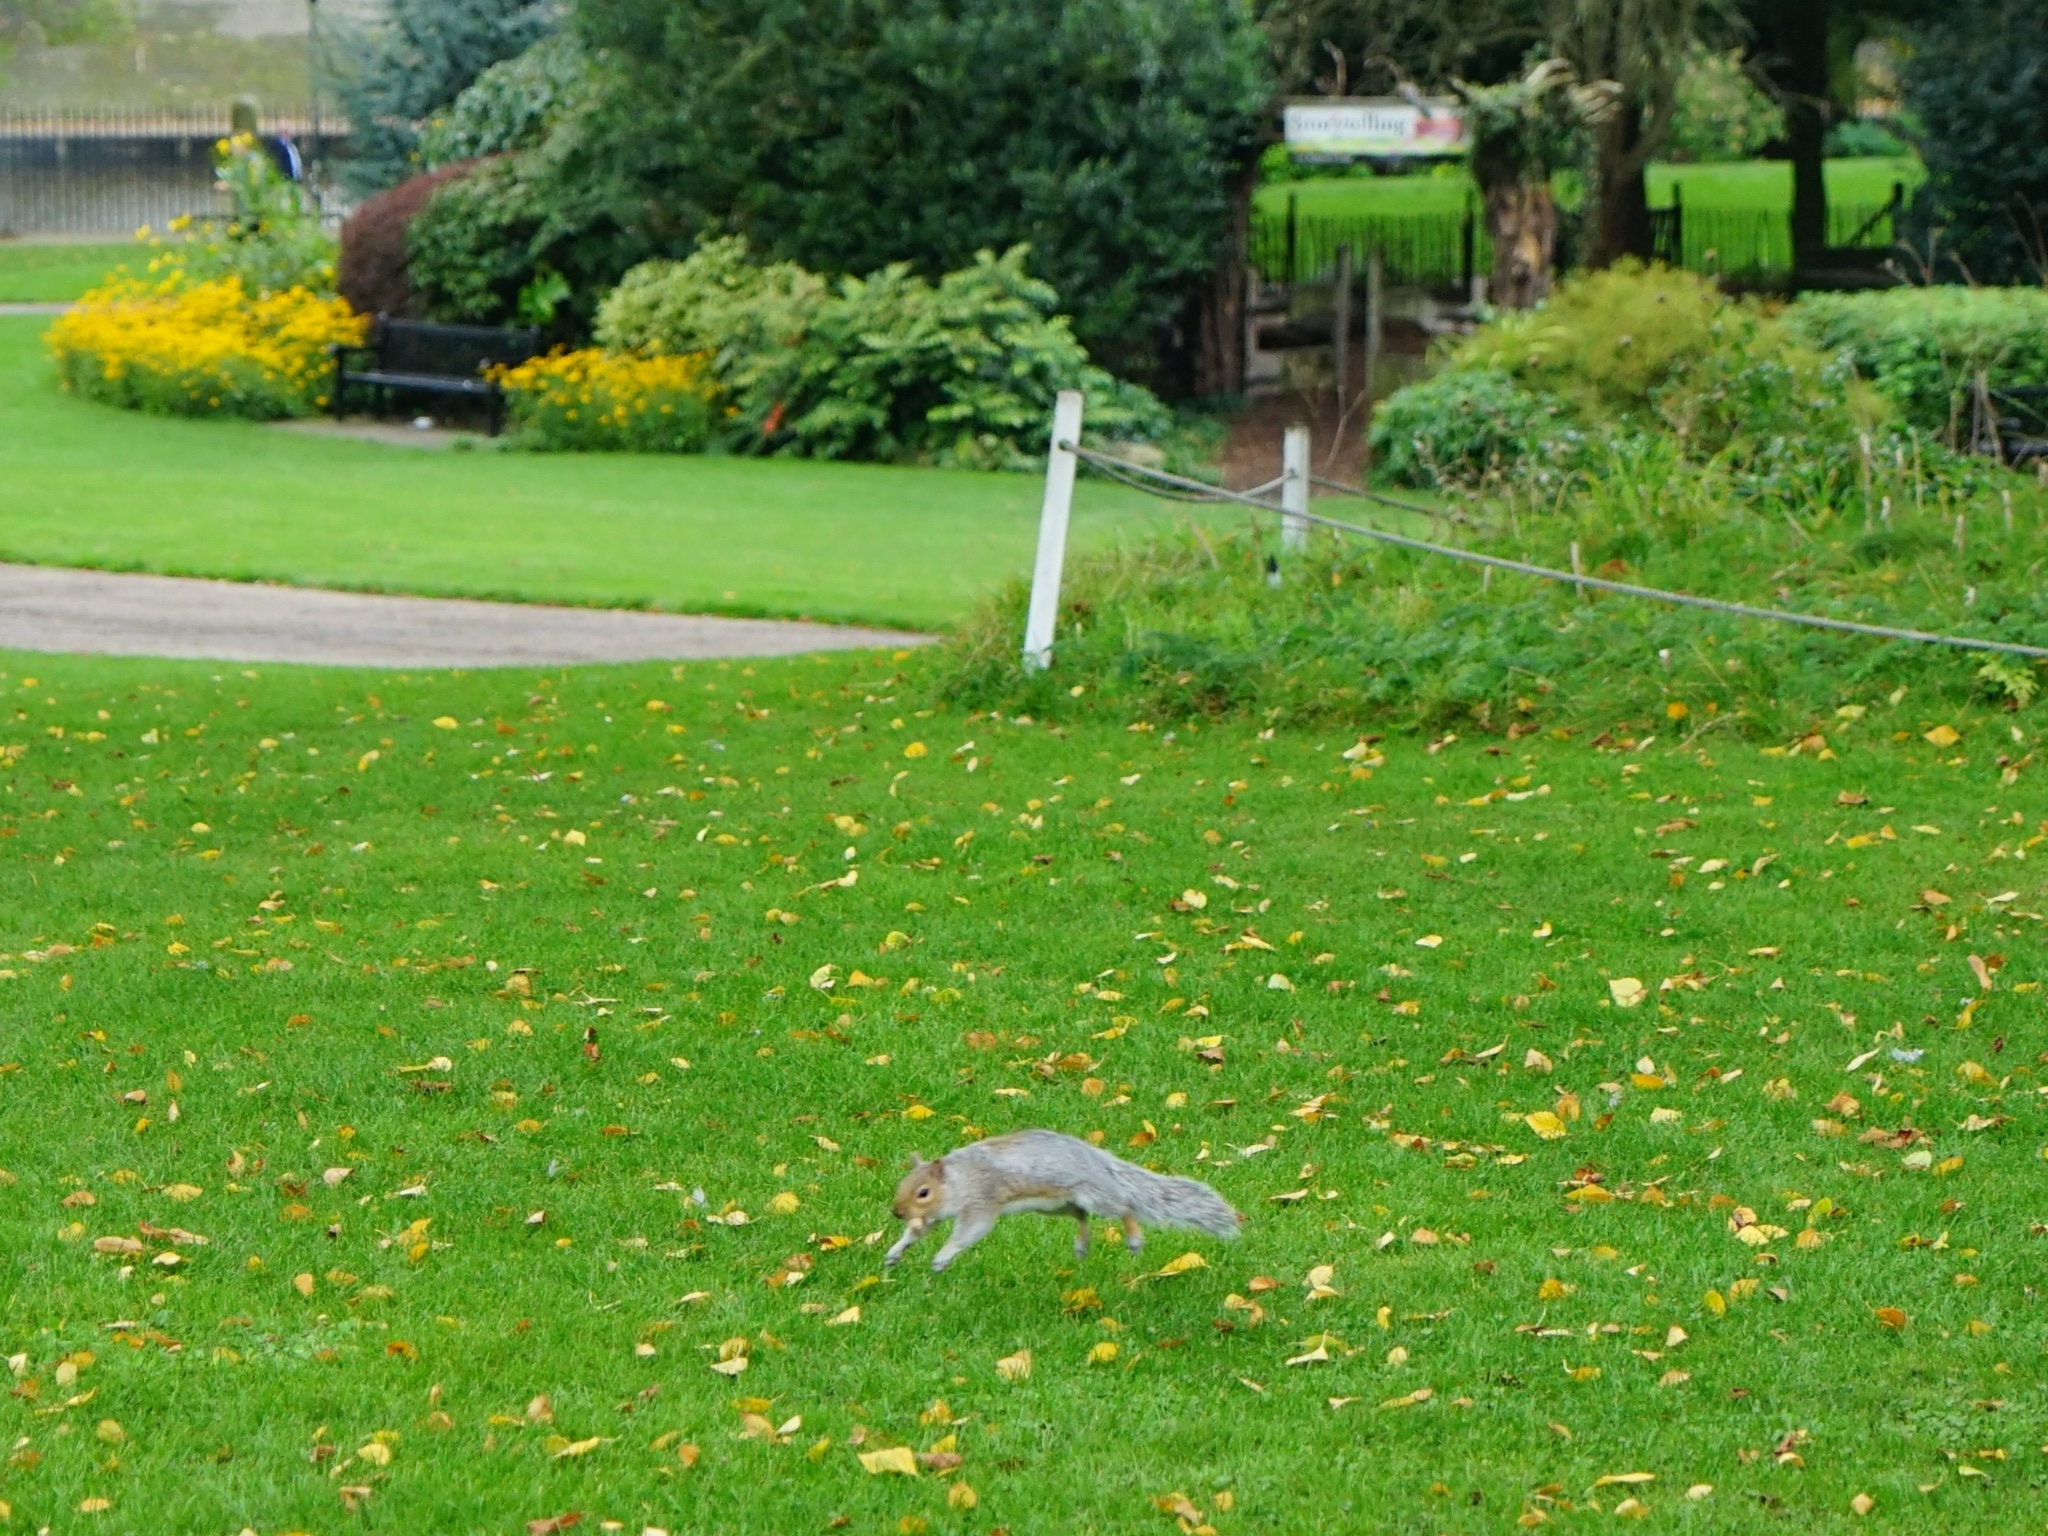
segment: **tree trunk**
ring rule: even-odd
[[[1547,297],[1550,290],[1557,232],[1557,211],[1548,182],[1516,182],[1489,187],[1485,195],[1486,226],[1495,250],[1490,295],[1494,305],[1508,309],[1529,309]]]
[[[1250,214],[1257,174],[1255,163],[1231,187],[1229,210],[1217,264],[1198,298],[1195,385],[1197,396],[1208,397],[1242,394],[1246,378],[1245,306],[1249,272],[1248,250]]]
[[[1631,256],[1646,262],[1655,254],[1646,190],[1642,146],[1642,107],[1631,100],[1620,105],[1598,134],[1593,232],[1585,264],[1592,268],[1606,267],[1623,258]]]
[[[1833,0],[1804,0],[1798,4],[1772,4],[1759,18],[1758,43],[1785,110],[1787,143],[1793,176],[1791,227],[1795,269],[1820,264],[1828,244],[1828,211],[1824,169],[1824,141],[1830,114],[1829,40]]]

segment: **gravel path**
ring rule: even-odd
[[[0,648],[238,661],[405,667],[480,667],[779,656],[827,650],[910,646],[930,643],[932,636],[793,621],[738,619],[446,599],[383,596],[254,584],[0,564]]]

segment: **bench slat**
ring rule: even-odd
[[[495,391],[496,386],[483,378],[465,378],[447,375],[389,372],[378,370],[360,371],[345,368],[341,376],[347,381],[443,392],[487,394]]]

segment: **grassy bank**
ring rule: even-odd
[[[389,675],[0,658],[20,746],[0,811],[4,1306],[1,1501],[23,1529],[495,1530],[566,1516],[672,1530],[1166,1530],[1160,1499],[1230,1533],[1350,1525],[1462,1533],[1639,1511],[1694,1532],[1850,1528],[1859,1495],[1891,1522],[1999,1532],[2048,1432],[2038,1298],[2040,884],[2031,791],[1997,782],[2006,723],[1952,714],[1953,744],[1850,738],[1828,757],[1767,755],[1735,743],[1393,743],[1345,758],[1350,732],[1072,728],[927,712],[888,658],[496,675]],[[1250,1218],[1235,1247],[1159,1231],[1141,1260],[1107,1242],[1077,1263],[1065,1224],[1017,1216],[942,1277],[877,1262],[902,1155],[1044,1124],[1214,1184]],[[869,1472],[860,1457],[927,1454],[917,1476]]]
[[[102,281],[111,270],[123,264],[142,265],[135,244],[29,244],[0,242],[0,303],[32,302],[39,303],[71,301]]]

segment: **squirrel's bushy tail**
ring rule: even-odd
[[[1131,1196],[1132,1211],[1144,1225],[1199,1230],[1226,1241],[1237,1239],[1242,1218],[1210,1185],[1191,1178],[1154,1174],[1146,1170],[1133,1170],[1138,1174]]]

